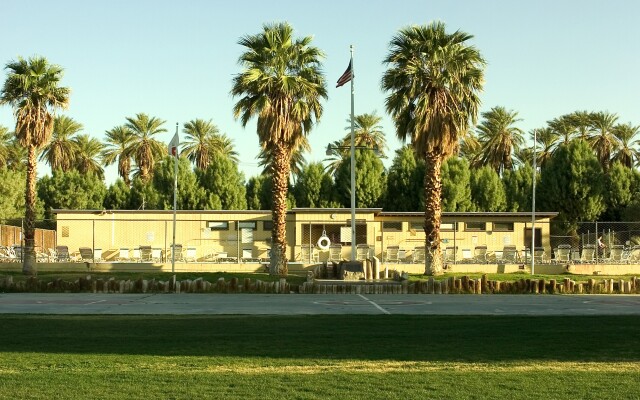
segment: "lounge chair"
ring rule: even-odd
[[[457,253],[458,247],[456,246],[447,246],[445,249],[443,259],[444,257],[444,262],[450,263],[454,263],[458,261],[460,261],[457,257]]]
[[[363,261],[369,258],[370,249],[369,245],[364,244],[360,244],[356,246],[356,260],[361,261]]]
[[[395,245],[393,246],[387,246],[385,258],[385,262],[392,263],[398,263],[399,261],[399,246]]]
[[[312,245],[301,245],[300,261],[305,262],[319,262],[319,255],[314,246]]]
[[[556,257],[552,260],[556,263],[570,263],[571,251],[571,246],[569,245],[559,245],[555,250],[554,255]]]
[[[156,262],[161,262],[162,260],[162,249],[160,248],[152,248],[151,255],[151,261]]]
[[[172,252],[171,257],[167,260],[172,260],[175,253],[175,261],[184,261],[183,254],[183,248],[181,244],[175,244],[172,248]]]
[[[152,250],[151,246],[139,246],[140,256],[140,261],[143,262],[151,262],[152,260]]]
[[[187,247],[185,256],[184,257],[185,262],[196,262],[197,260],[197,251],[195,247]]]
[[[93,263],[94,261],[94,256],[93,251],[91,248],[85,247],[80,247],[79,249],[80,257],[82,262],[88,262]]]
[[[583,246],[583,247],[580,259],[581,264],[582,263],[594,263],[595,261],[595,245],[589,244],[587,244]]]
[[[613,263],[622,263],[623,261],[624,246],[622,245],[612,245],[610,251],[609,257],[603,260],[605,261]]]
[[[474,248],[474,256],[473,258],[476,263],[487,263],[488,261],[488,255],[487,246],[485,245],[479,245]]]
[[[515,264],[519,262],[519,259],[517,249],[515,245],[506,245],[503,247],[502,258],[502,262],[506,264],[507,263]]]
[[[425,261],[425,246],[416,246],[413,251],[412,258],[412,262],[415,263],[424,263]]]
[[[59,262],[67,262],[71,261],[71,258],[69,253],[68,246],[56,246],[56,261]]]
[[[342,259],[342,245],[338,244],[333,244],[329,246],[329,261],[336,262],[340,262]]]
[[[542,264],[546,262],[546,256],[545,249],[542,247],[536,247],[534,250],[534,262],[538,264]]]
[[[129,249],[127,248],[120,248],[119,250],[119,254],[117,258],[117,261],[128,261],[130,260],[129,255]]]

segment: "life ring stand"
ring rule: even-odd
[[[331,244],[331,242],[325,231],[323,230],[321,237],[318,239],[317,244],[318,248],[322,250],[328,250]]]

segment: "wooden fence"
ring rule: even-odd
[[[4,225],[0,225],[0,245],[8,247],[11,246],[22,246],[22,229],[20,226]],[[35,242],[36,248],[40,248],[44,251],[50,248],[55,248],[56,244],[56,231],[52,230],[36,228],[35,231]]]

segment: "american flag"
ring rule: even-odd
[[[338,79],[337,83],[336,88],[342,86],[353,79],[352,62],[351,60],[347,68],[340,78]]]

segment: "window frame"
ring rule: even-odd
[[[207,228],[211,231],[228,231],[229,229],[229,222],[227,219],[226,221],[222,220],[211,220],[206,222],[206,224]],[[220,224],[220,226],[216,225]]]
[[[465,222],[465,231],[472,232],[486,232],[487,230],[487,222],[475,221],[468,221],[470,222]],[[469,224],[482,224],[483,226],[482,228],[480,227],[477,228],[469,227]]]

